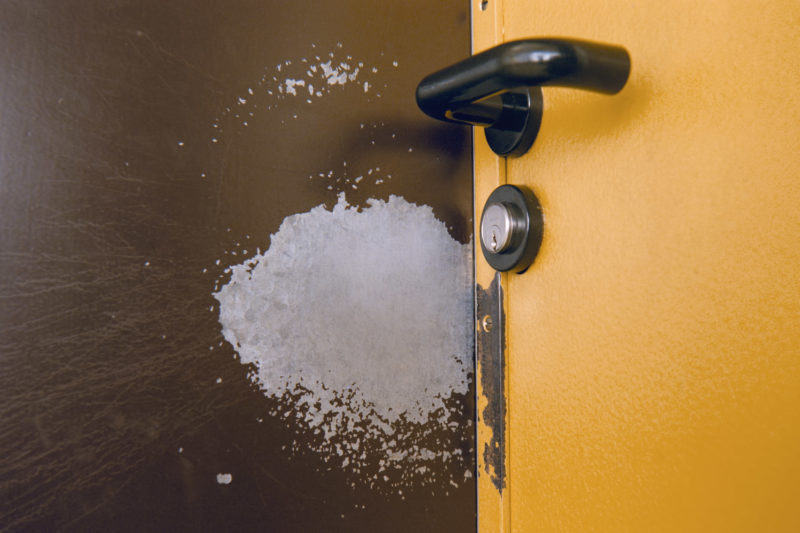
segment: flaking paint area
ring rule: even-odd
[[[506,437],[505,358],[505,336],[502,329],[506,319],[503,312],[503,296],[499,273],[497,274],[487,290],[476,283],[477,316],[479,320],[488,315],[492,321],[492,327],[487,331],[479,325],[476,345],[477,361],[480,377],[480,389],[486,403],[481,413],[482,423],[488,427],[492,436],[477,453],[482,453],[485,472],[489,477],[497,490],[502,493],[506,485],[505,453]]]

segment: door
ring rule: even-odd
[[[428,121],[414,106],[414,86],[425,73],[469,54],[469,11],[465,0],[433,2],[226,0],[1,0],[0,13],[0,531],[106,531],[167,532],[466,531],[475,525],[471,218],[472,214],[471,136]]]
[[[474,2],[474,45],[477,51],[504,41],[535,36],[565,36],[624,45],[632,55],[632,73],[624,91],[613,97],[560,88],[544,88],[544,115],[538,138],[527,155],[506,161],[491,154],[481,134],[476,135],[476,205],[479,210],[493,188],[502,183],[527,186],[537,194],[544,212],[544,239],[538,256],[528,272],[500,276],[505,306],[505,374],[485,377],[479,398],[479,519],[481,531],[796,531],[800,529],[800,287],[800,67],[800,6],[795,2],[575,2],[528,2],[517,0]],[[485,408],[495,389],[505,390],[504,439],[499,439]],[[479,290],[489,290],[495,274],[479,254],[476,260]],[[491,460],[490,445],[505,452],[500,463]]]

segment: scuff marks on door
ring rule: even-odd
[[[503,297],[500,276],[498,272],[487,290],[476,283],[476,315],[479,322],[476,337],[477,370],[479,377],[478,407],[484,406],[480,413],[482,423],[491,431],[491,438],[481,439],[483,446],[483,468],[499,492],[505,488],[506,478],[506,429],[505,425],[506,413],[505,382],[504,376],[505,372],[505,315],[503,309]]]

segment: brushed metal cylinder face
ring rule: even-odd
[[[513,213],[505,204],[499,203],[493,203],[486,206],[481,224],[481,237],[484,248],[495,254],[505,251],[511,243],[514,226]]]

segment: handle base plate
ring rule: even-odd
[[[529,150],[537,136],[541,124],[543,108],[543,100],[541,87],[536,86],[513,89],[495,97],[502,98],[503,109],[500,119],[492,126],[485,128],[485,137],[492,150],[500,156],[518,157],[523,155]]]

